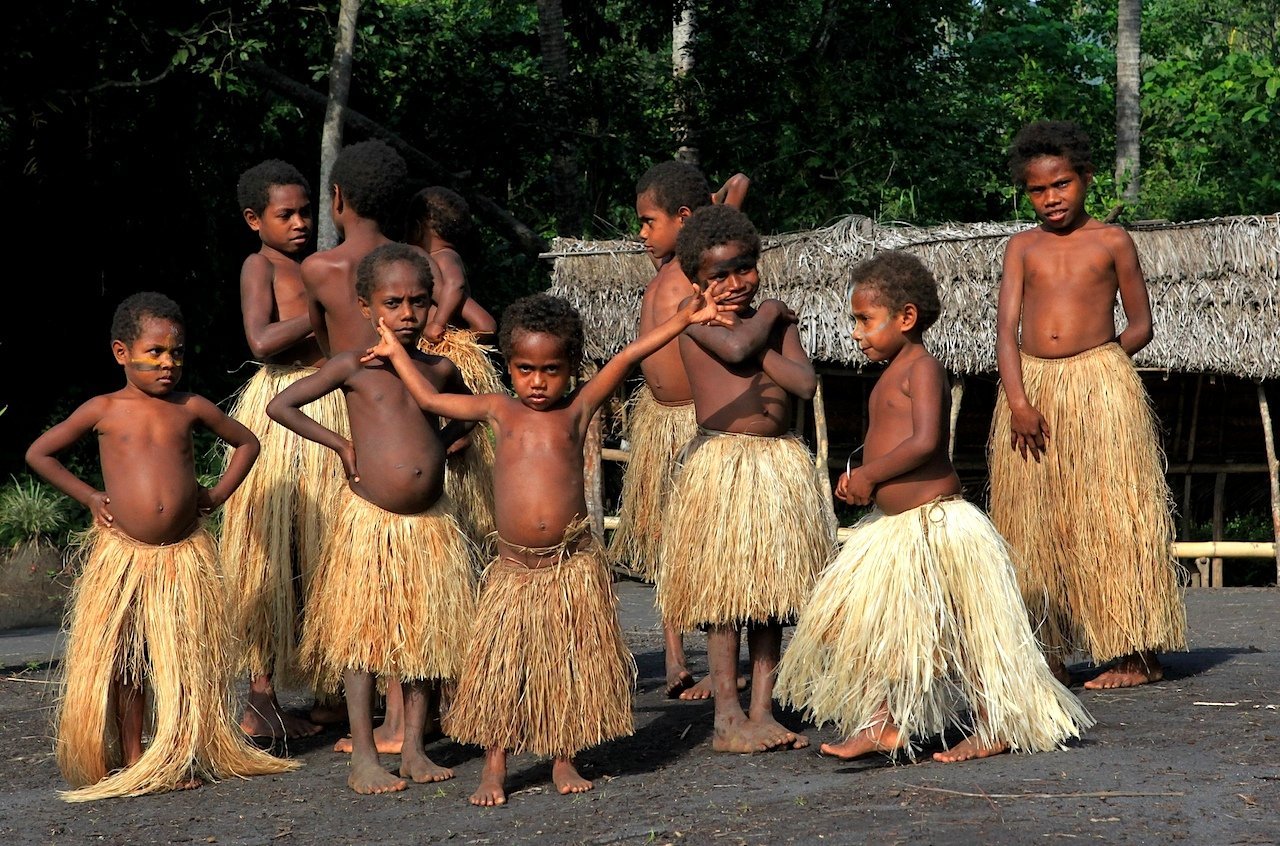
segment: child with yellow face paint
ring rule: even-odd
[[[260,448],[255,436],[204,397],[174,390],[182,374],[185,340],[183,318],[175,302],[160,294],[146,292],[130,296],[118,307],[112,326],[112,353],[125,372],[126,385],[118,391],[94,397],[39,437],[27,451],[26,460],[35,472],[93,512],[94,522],[85,545],[86,559],[72,596],[62,695],[57,718],[56,757],[65,778],[76,788],[62,797],[74,801],[186,789],[209,779],[285,772],[298,766],[251,747],[237,728],[228,705],[232,666],[231,636],[214,540],[201,519],[223,504],[250,471]],[[201,487],[196,476],[192,435],[197,427],[206,428],[235,448],[224,475],[210,488]],[[76,476],[55,456],[91,432],[97,436],[104,490]],[[153,727],[150,744],[142,743],[149,705]]]

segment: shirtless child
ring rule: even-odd
[[[632,732],[631,692],[636,670],[618,624],[616,601],[599,541],[590,531],[585,500],[583,447],[591,417],[641,358],[664,345],[692,323],[720,321],[726,309],[709,292],[695,299],[668,321],[628,345],[587,382],[573,386],[582,356],[582,324],[576,311],[564,300],[540,293],[517,301],[503,315],[500,340],[516,396],[501,394],[462,396],[438,393],[426,379],[417,377],[386,327],[379,328],[383,339],[369,354],[387,357],[425,410],[456,420],[488,421],[495,435],[495,512],[498,534],[496,558],[487,568],[467,661],[443,720],[446,733],[461,742],[483,745],[486,759],[480,784],[469,800],[479,806],[504,804],[508,751],[553,758],[552,779],[561,795],[589,790],[594,786],[575,769],[574,758],[581,750]]]
[[[445,449],[456,433],[439,429],[437,419],[419,409],[395,370],[378,361],[362,362],[360,353],[349,351],[334,354],[316,373],[289,386],[268,405],[268,414],[282,425],[335,451],[341,458],[351,489],[334,521],[334,530],[309,591],[299,659],[332,691],[340,678],[345,688],[353,749],[348,785],[359,794],[404,790],[407,777],[419,783],[452,778],[452,771],[434,764],[426,755],[422,741],[430,688],[457,677],[474,612],[475,584],[469,548],[443,494]],[[355,296],[367,321],[387,326],[390,342],[403,345],[402,370],[439,390],[468,392],[457,370],[448,360],[415,350],[431,303],[431,268],[421,252],[405,244],[388,243],[371,251],[358,265]],[[375,674],[403,687],[405,725],[398,779],[380,766],[373,731],[371,708]],[[338,390],[346,397],[351,431],[350,440],[307,416],[301,407]]]
[[[56,717],[56,758],[63,775],[75,789],[61,794],[69,802],[138,795],[197,787],[203,780],[287,772],[299,766],[254,749],[236,726],[230,705],[235,655],[214,537],[201,520],[224,502],[246,476],[259,452],[255,435],[204,397],[175,390],[184,369],[185,325],[177,304],[164,295],[146,291],[126,298],[116,309],[111,328],[111,350],[127,381],[123,389],[88,400],[31,444],[25,458],[35,472],[92,512],[93,521],[68,615],[69,635],[62,667],[64,680]],[[197,483],[193,432],[206,429],[235,448],[223,474],[210,489]],[[104,491],[75,476],[56,456],[90,433],[97,439]],[[149,743],[143,740],[150,716]]]
[[[671,489],[675,454],[697,433],[693,399],[676,340],[672,341],[639,363],[645,384],[638,390],[627,426],[630,454],[623,477],[618,526],[610,538],[609,558],[637,570],[646,581],[655,582],[661,544],[663,512]],[[648,169],[636,183],[636,212],[645,249],[659,270],[644,290],[639,326],[641,335],[672,317],[688,295],[690,282],[674,257],[677,237],[685,219],[697,209],[719,201],[738,208],[750,182],[744,174],[736,174],[714,196],[701,170],[684,162],[664,161]],[[696,682],[687,667],[682,632],[664,623],[667,696],[689,701],[711,697],[709,678]]]
[[[961,744],[933,756],[944,763],[986,757],[1006,751],[1052,750],[1093,723],[1074,696],[1054,678],[1040,653],[1019,594],[1008,548],[982,511],[964,500],[948,446],[949,397],[946,372],[921,339],[942,312],[935,280],[917,257],[891,250],[859,264],[852,271],[853,338],[870,361],[888,364],[871,394],[863,464],[841,475],[835,495],[854,505],[875,504],[819,579],[778,670],[778,696],[818,723],[835,722],[847,740],[821,746],[823,752],[846,760],[876,751],[915,757],[917,743],[957,726],[967,733]],[[962,692],[972,714],[959,711],[948,681]]]
[[[789,432],[795,399],[813,397],[817,379],[787,305],[773,298],[753,305],[760,281],[757,269],[761,238],[740,210],[712,204],[690,214],[678,236],[676,254],[684,273],[702,287],[719,291],[724,303],[738,309],[723,326],[691,326],[678,341],[692,393],[699,431],[682,451],[675,487],[666,507],[656,593],[664,622],[682,632],[706,627],[715,712],[714,750],[746,753],[807,746],[807,739],[777,723],[772,712],[772,691],[784,624],[794,619],[808,597],[814,578],[833,552],[835,523],[831,504],[820,485],[812,456],[797,436]],[[751,673],[749,712],[742,711],[736,685],[741,628],[746,627]]]
[[[1160,680],[1164,676],[1157,652],[1186,649],[1186,624],[1175,559],[1170,550],[1174,526],[1158,425],[1142,381],[1130,358],[1154,336],[1150,304],[1134,242],[1123,228],[1094,220],[1084,209],[1094,170],[1088,136],[1073,122],[1040,122],[1023,127],[1010,148],[1011,174],[1030,200],[1041,225],[1013,236],[1007,243],[997,309],[997,359],[1001,381],[989,444],[992,519],[1016,552],[1023,595],[1055,672],[1067,679],[1065,661],[1073,652],[1086,651],[1097,665],[1115,664],[1084,684],[1089,689],[1130,687]],[[1128,325],[1117,335],[1113,314],[1118,295]]]

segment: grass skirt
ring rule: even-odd
[[[999,391],[989,446],[992,520],[1017,553],[1020,586],[1040,639],[1050,653],[1064,660],[1074,651],[1085,651],[1098,663],[1142,650],[1163,651],[1186,648],[1186,625],[1177,567],[1169,547],[1173,536],[1172,505],[1155,414],[1134,365],[1118,344],[1109,343],[1072,357],[1052,361],[1021,354],[1023,380],[1028,401],[1046,418],[1050,433],[1048,448],[1039,463],[1010,449],[1010,412],[1003,390]]]
[[[1008,547],[984,513],[969,503],[956,499],[931,503],[892,517],[875,510],[862,520],[819,580],[780,663],[776,691],[779,701],[797,707],[819,725],[832,722],[846,737],[875,724],[882,703],[911,742],[904,752],[914,759],[915,742],[957,726],[986,745],[1006,741],[1015,752],[1052,750],[1094,723],[1076,697],[1053,677],[1034,637],[1019,593]],[[971,712],[967,719],[961,709],[967,701]]]
[[[338,497],[347,484],[338,454],[272,421],[264,412],[269,401],[287,386],[316,371],[312,367],[263,365],[239,392],[230,414],[255,433],[262,445],[259,457],[244,482],[224,505],[220,541],[221,559],[232,607],[232,627],[240,642],[237,670],[255,676],[271,674],[277,686],[300,682],[295,648],[300,630],[305,577],[314,569],[322,550],[329,517],[336,512]],[[347,410],[341,393],[336,391],[303,407],[303,411],[339,434],[348,435]]]
[[[575,552],[569,546],[588,530],[584,522],[568,529],[563,544],[544,552],[558,557],[551,565],[535,569],[499,556],[487,568],[466,665],[444,717],[443,730],[460,742],[546,757],[571,757],[582,750],[633,732],[631,698],[636,669],[618,623],[617,603],[601,547],[593,537]]]
[[[676,453],[698,433],[693,402],[678,406],[663,405],[654,399],[647,385],[640,387],[628,425],[627,436],[631,446],[622,483],[621,500],[618,515],[619,523],[610,540],[608,553],[611,561],[631,568],[647,581],[654,582],[659,563],[664,507],[672,489]]]
[[[75,802],[169,791],[194,777],[206,780],[287,772],[300,766],[258,750],[249,743],[233,719],[232,655],[224,586],[219,576],[214,538],[204,528],[177,544],[158,546],[142,544],[117,531],[93,527],[85,543],[86,562],[74,588],[66,622],[68,634],[56,720],[56,757],[63,776],[77,789],[60,793],[64,800]],[[149,701],[148,733],[151,738],[139,760],[123,770],[112,686],[116,679],[144,689]]]
[[[682,465],[665,513],[661,558],[664,564],[658,574],[657,599],[664,621],[686,632],[701,626],[793,620],[808,598],[815,578],[834,550],[834,517],[831,503],[818,483],[813,458],[798,438],[739,435],[701,430],[682,452]]]
[[[475,611],[476,586],[470,548],[444,498],[424,514],[397,515],[349,493],[335,524],[334,535],[312,583],[300,650],[303,666],[314,674],[321,689],[335,691],[347,669],[368,672],[390,680],[451,680],[458,675]]]
[[[471,446],[459,456],[450,456],[446,466],[446,493],[453,502],[459,522],[470,539],[479,548],[485,548],[488,538],[494,531],[493,471],[494,451],[492,435],[487,424],[479,422],[471,433]],[[476,332],[449,327],[441,341],[433,344],[421,338],[418,345],[421,351],[450,359],[460,371],[465,383],[473,393],[508,393],[500,374],[489,355],[492,348],[478,343]]]

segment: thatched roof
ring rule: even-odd
[[[800,315],[799,327],[805,347],[814,359],[860,368],[867,363],[852,340],[846,270],[857,261],[889,248],[915,253],[933,270],[940,284],[944,314],[926,336],[927,343],[948,369],[960,373],[994,372],[996,296],[1004,247],[1009,236],[1032,225],[1028,222],[963,224],[925,228],[878,223],[853,215],[827,228],[765,238],[761,262],[762,296],[782,299]],[[1156,338],[1137,358],[1139,365],[1177,371],[1224,373],[1253,378],[1276,378],[1280,371],[1280,214],[1139,225],[1130,228],[1150,292]],[[589,357],[604,360],[634,338],[642,292],[655,271],[636,241],[588,241],[557,239],[547,257],[555,259],[551,291],[569,299],[581,310],[587,327]],[[1124,325],[1117,305],[1117,325]]]

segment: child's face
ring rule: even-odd
[[[415,348],[426,322],[431,304],[431,290],[420,277],[418,269],[408,261],[394,261],[379,267],[369,302],[359,298],[362,313],[376,327],[380,319],[393,331],[401,344],[410,349]]]
[[[890,309],[881,303],[878,293],[872,288],[863,286],[855,289],[851,301],[854,324],[852,335],[862,352],[873,362],[890,361],[898,354],[906,343],[904,320],[907,316],[905,312],[891,313]]]
[[[306,249],[313,229],[314,213],[309,195],[301,185],[272,185],[269,190],[269,202],[260,217],[252,209],[244,209],[244,216],[250,228],[259,233],[262,243],[287,255],[299,254]]]
[[[714,246],[703,252],[697,272],[697,282],[702,288],[712,287],[718,292],[728,292],[728,297],[721,301],[722,305],[747,306],[752,302],[760,284],[756,258],[741,243],[729,243]]]
[[[1025,189],[1037,215],[1047,229],[1071,231],[1085,218],[1084,205],[1089,185],[1092,181],[1092,174],[1082,175],[1073,168],[1067,158],[1060,156],[1039,156],[1028,164],[1024,173]]]
[[[523,404],[534,410],[548,410],[568,393],[571,379],[571,365],[562,339],[549,333],[516,331],[511,338],[512,354],[507,362],[514,392]]]
[[[663,260],[674,254],[677,238],[684,221],[690,214],[689,208],[681,206],[674,214],[669,214],[658,205],[650,191],[638,196],[636,202],[636,212],[640,225],[640,237],[645,245],[645,249],[654,259]]]
[[[139,336],[130,342],[115,339],[112,343],[113,354],[118,364],[123,366],[128,383],[150,396],[164,396],[173,391],[181,377],[185,352],[185,335],[182,327],[170,320],[152,316],[144,316]]]

